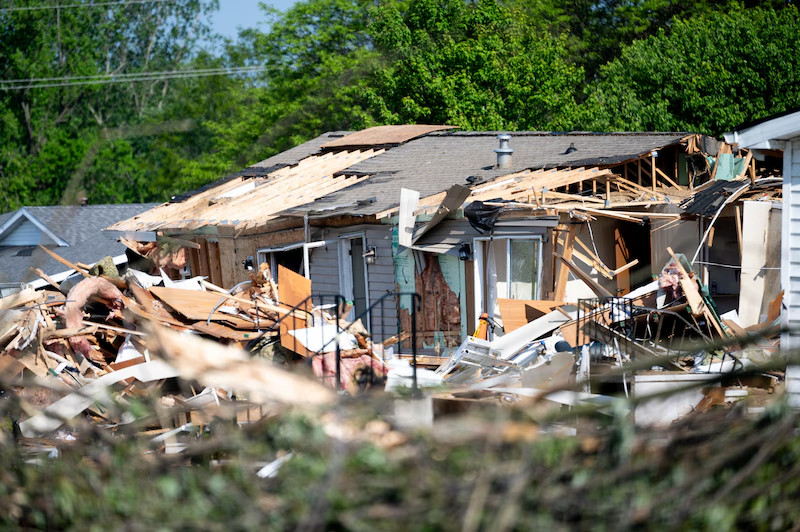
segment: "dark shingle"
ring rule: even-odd
[[[614,163],[635,158],[652,150],[676,144],[689,134],[684,133],[577,133],[519,132],[511,133],[510,147],[514,149],[512,169],[495,170],[496,156],[493,150],[498,147],[497,135],[501,132],[434,132],[387,151],[382,154],[352,166],[342,173],[373,174],[371,178],[290,212],[297,213],[340,206],[339,212],[368,215],[399,205],[400,188],[416,189],[424,197],[445,190],[454,184],[465,184],[466,177],[475,176],[478,182],[530,168],[593,166]],[[376,196],[377,201],[364,206],[357,206],[356,202]],[[564,154],[572,143],[578,151]]]
[[[156,206],[158,204],[128,204],[123,205],[52,206],[48,207],[26,207],[27,211],[45,225],[54,233],[66,241],[70,246],[51,248],[58,254],[71,262],[80,262],[91,264],[108,255],[114,256],[124,254],[126,247],[101,230],[119,221],[132,217]],[[28,282],[38,277],[29,270],[31,266],[39,268],[50,275],[65,271],[66,267],[51,258],[38,248],[34,248],[30,257],[21,252],[31,248],[0,246],[0,283]],[[0,215],[0,226],[13,215],[15,211]]]

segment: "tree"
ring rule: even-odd
[[[779,7],[791,5],[791,0],[688,0],[679,2],[672,0],[505,0],[504,4],[526,12],[534,25],[566,39],[570,60],[584,68],[587,80],[594,82],[601,66],[618,57],[622,48],[637,40],[641,40],[656,34],[661,30],[669,32],[674,19],[685,19],[717,12],[726,12],[755,7]]]
[[[120,76],[180,69],[193,58],[199,40],[208,35],[208,29],[198,16],[216,6],[216,0],[176,0],[162,3],[123,3],[111,7],[79,1],[58,9],[10,10],[0,13],[0,85],[0,113],[6,130],[3,134],[4,148],[0,153],[0,193],[7,198],[5,208],[12,209],[22,204],[57,204],[89,148],[94,145],[101,129],[119,127],[155,119],[168,96],[171,81],[162,79],[146,79],[121,83],[89,82],[89,76]]]
[[[377,46],[389,60],[386,67],[376,72],[374,81],[366,91],[379,121],[390,123],[447,123],[470,129],[569,129],[576,106],[574,95],[582,76],[580,69],[568,64],[565,58],[564,40],[552,37],[545,32],[530,31],[527,18],[520,12],[507,9],[490,0],[480,0],[474,4],[456,0],[411,0],[405,10],[399,4],[390,4],[379,9],[371,29]]]
[[[227,96],[232,103],[229,114],[216,116],[201,125],[213,134],[213,144],[202,156],[187,158],[178,178],[184,189],[196,187],[294,146],[327,131],[368,127],[375,123],[365,108],[364,88],[378,64],[378,54],[372,50],[370,35],[366,31],[368,19],[367,2],[360,0],[309,0],[296,4],[285,13],[264,6],[270,22],[266,31],[244,30],[237,43],[231,43],[227,48],[225,61],[234,64],[256,64],[265,67],[265,72],[247,79]]]
[[[585,126],[597,130],[650,130],[695,131],[718,135],[741,123],[775,114],[800,106],[800,71],[795,60],[800,54],[800,15],[794,7],[776,11],[759,8],[728,13],[717,13],[685,20],[674,20],[670,33],[662,30],[657,35],[624,48],[620,57],[601,69],[601,78],[588,103]]]

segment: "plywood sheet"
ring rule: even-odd
[[[414,124],[412,125],[392,125],[378,126],[370,128],[347,135],[343,137],[326,143],[321,146],[322,148],[376,146],[381,146],[397,144],[401,144],[415,138],[431,132],[451,129],[455,129],[457,126],[437,125]]]
[[[760,314],[765,291],[764,270],[766,259],[771,202],[745,201],[743,209],[743,246],[744,252],[742,258],[740,284],[740,295],[738,308],[741,325],[745,328],[760,323]]]
[[[291,309],[305,301],[305,302],[299,309],[306,311],[311,311],[311,301],[307,299],[311,296],[311,288],[312,284],[311,280],[304,277],[289,269],[279,265],[278,270],[278,290],[280,298],[280,302]]]
[[[522,300],[497,298],[497,301],[500,308],[500,313],[503,323],[503,328],[506,334],[515,330],[548,313],[558,306],[564,305],[564,302],[549,301],[543,300]]]
[[[159,287],[151,287],[150,292],[172,308],[187,318],[194,320],[207,320],[211,312],[223,296],[215,293],[193,290]],[[215,312],[212,319],[216,321],[223,320],[228,320],[232,317],[220,312]]]

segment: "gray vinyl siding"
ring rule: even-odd
[[[339,284],[339,260],[338,255],[340,236],[356,233],[365,233],[365,246],[375,246],[377,254],[375,263],[367,266],[367,279],[370,304],[375,303],[388,292],[395,292],[394,267],[392,254],[391,225],[361,225],[348,227],[326,230],[323,237],[328,245],[311,250],[310,272],[313,294],[337,294],[341,292]],[[371,316],[370,330],[376,342],[397,333],[397,311],[396,302],[392,298],[385,301],[381,308],[377,306]]]
[[[23,217],[15,223],[8,235],[0,241],[0,245],[5,246],[33,246],[39,244],[53,244],[52,239],[45,235],[42,230],[29,220]]]

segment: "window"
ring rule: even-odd
[[[537,235],[505,238],[476,238],[476,263],[475,291],[476,321],[484,311],[495,320],[500,317],[498,299],[514,299],[535,300],[540,299],[541,249],[541,237]]]

